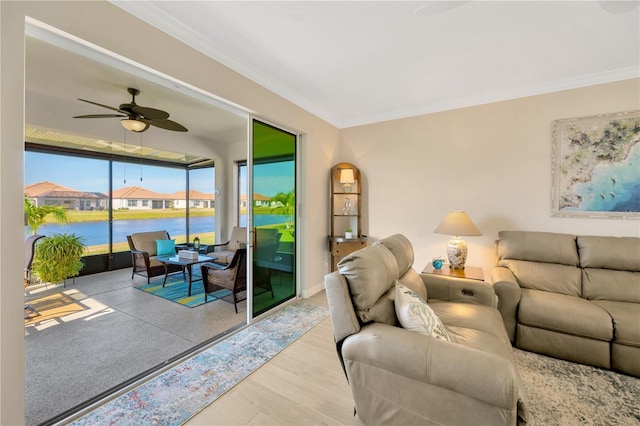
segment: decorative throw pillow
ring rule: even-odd
[[[395,281],[395,296],[394,303],[397,317],[403,328],[440,339],[450,341],[450,338],[444,326],[433,310],[422,298],[398,281]]]
[[[156,256],[174,255],[176,254],[175,247],[175,240],[156,240]]]

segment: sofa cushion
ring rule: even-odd
[[[438,317],[426,302],[415,293],[396,280],[395,287],[395,294],[394,301],[396,314],[400,323],[403,328],[423,334],[428,335],[441,340],[450,341],[449,335],[443,324]]]
[[[147,252],[151,256],[156,256],[156,240],[169,239],[168,235],[166,231],[153,231],[147,232],[135,233],[131,234],[131,240],[136,250]]]
[[[419,296],[424,300],[428,300],[427,295],[427,289],[424,282],[419,274],[411,267],[407,272],[398,279],[398,281],[407,287]]]
[[[156,256],[175,255],[176,253],[175,244],[174,240],[160,239],[156,241]]]
[[[399,271],[399,275],[401,276],[411,269],[414,262],[414,253],[413,248],[409,240],[404,235],[396,234],[376,242],[375,244],[380,244],[385,246],[393,254],[396,259]]]
[[[473,330],[492,335],[509,348],[511,344],[499,312],[494,308],[484,305],[469,303],[438,301],[433,301],[428,304],[440,319],[445,326],[450,330],[459,330],[454,334],[460,334],[461,329]],[[452,336],[452,341],[456,340]]]
[[[523,231],[500,231],[498,245],[498,259],[511,259],[532,261],[537,262],[556,263],[574,266],[578,266],[579,261],[575,235],[555,233]]]
[[[600,268],[640,272],[640,238],[634,237],[583,236],[579,236],[577,242],[580,258],[580,265],[584,268]]]
[[[498,266],[506,267],[511,271],[516,278],[520,287],[559,293],[574,296],[581,296],[582,292],[581,283],[581,271],[578,267],[561,264],[536,262],[520,260],[503,259],[498,261]]]
[[[640,272],[593,268],[585,268],[582,273],[583,289],[583,297],[594,300],[606,300],[624,302],[640,303]]]
[[[338,263],[338,270],[347,280],[352,299],[357,315],[364,322],[379,320],[376,316],[368,312],[376,303],[393,285],[395,281],[399,276],[398,269],[395,258],[391,252],[383,245],[374,245],[349,254]],[[383,299],[382,303],[386,306],[386,311],[394,311],[393,301]],[[384,319],[390,316],[385,314]],[[380,322],[384,322],[382,317]]]
[[[611,341],[613,337],[613,322],[609,314],[602,308],[594,303],[581,298],[556,293],[527,289],[523,289],[518,312],[518,323],[529,326],[582,337],[606,341]]]
[[[235,253],[235,251],[217,251],[213,252],[207,253],[207,257],[208,256],[215,258],[214,262],[223,264],[227,264],[231,262]]]
[[[640,304],[632,303],[609,301],[604,301],[599,300],[591,302],[605,309],[613,320],[614,328],[614,342],[620,344],[631,346],[640,347]]]

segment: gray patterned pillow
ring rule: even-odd
[[[447,341],[451,341],[446,329],[440,320],[434,312],[422,298],[398,281],[395,281],[395,296],[394,303],[397,317],[403,328],[414,331]]]

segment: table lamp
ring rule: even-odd
[[[441,223],[434,231],[436,233],[450,235],[454,236],[448,243],[447,251],[449,263],[451,269],[464,269],[467,257],[468,248],[466,242],[459,237],[462,236],[478,236],[482,234],[466,213],[462,210],[453,210],[447,214]]]
[[[353,169],[348,168],[346,169],[342,169],[340,172],[340,183],[344,184],[343,189],[344,193],[349,193],[353,190],[350,184],[355,182]]]

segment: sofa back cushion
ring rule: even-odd
[[[579,259],[575,235],[555,233],[524,231],[500,231],[498,245],[498,260],[507,259],[541,262],[575,266],[579,266]]]
[[[234,227],[231,233],[227,250],[230,251],[234,251],[239,248],[243,248],[244,245],[238,243],[242,243],[246,244],[247,236],[247,231],[246,227]]]
[[[632,237],[578,236],[578,247],[580,255],[580,261],[583,268],[583,296],[589,299],[640,303],[640,238]]]
[[[396,234],[380,240],[375,243],[376,244],[384,245],[395,257],[400,275],[404,275],[410,268],[411,270],[414,260],[414,253],[413,248],[409,240],[404,235]]]
[[[502,266],[507,268],[513,273],[517,280],[520,287],[525,288],[545,291],[580,297],[582,295],[581,286],[581,271],[578,267],[559,264],[518,260],[505,259],[498,261],[498,266]]]
[[[411,242],[404,235],[396,234],[381,240],[374,243],[385,246],[394,255],[399,271],[400,276],[399,281],[404,285],[417,294],[424,300],[428,300],[426,287],[419,274],[413,269],[414,257],[414,252]]]
[[[136,233],[131,234],[131,240],[136,250],[143,251],[147,252],[150,256],[156,256],[157,251],[156,240],[165,240],[169,239],[167,231],[156,231]]]
[[[640,238],[634,237],[582,236],[577,237],[577,244],[580,256],[580,265],[584,268],[599,268],[629,271],[640,272]]]
[[[506,267],[516,276],[520,287],[559,293],[578,297],[582,295],[581,272],[578,267],[579,261],[575,235],[556,233],[525,231],[500,231],[498,245],[498,266]]]
[[[359,318],[364,323],[373,321],[382,322],[393,325],[397,324],[393,301],[393,286],[395,281],[399,276],[398,267],[394,256],[384,245],[375,244],[352,253],[341,260],[338,264],[339,273],[346,278],[354,307]]]

